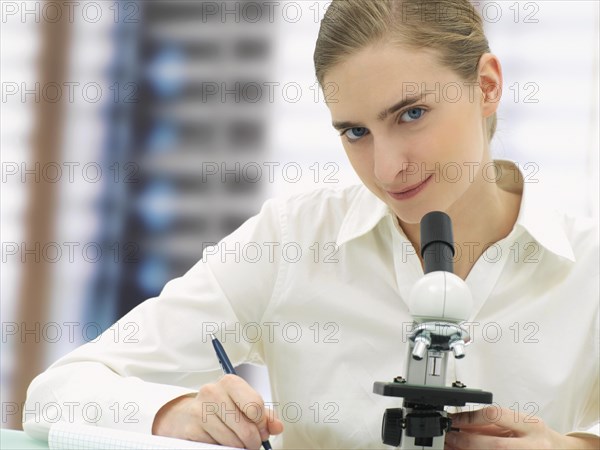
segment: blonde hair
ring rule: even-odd
[[[386,41],[413,49],[429,48],[435,50],[441,64],[454,72],[466,82],[476,82],[478,65],[481,56],[490,50],[488,42],[483,30],[482,18],[468,0],[333,0],[322,19],[314,53],[315,74],[322,89],[325,75],[333,66],[365,47]],[[488,140],[492,139],[496,128],[497,118],[495,113],[486,120]]]

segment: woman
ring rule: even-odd
[[[281,435],[281,448],[382,448],[379,432],[383,410],[399,404],[398,400],[372,394],[372,384],[405,373],[406,330],[413,321],[406,303],[411,286],[423,275],[418,226],[423,215],[432,210],[445,211],[453,221],[456,250],[455,271],[470,286],[475,302],[468,322],[473,328],[473,343],[463,361],[451,362],[450,377],[495,393],[495,408],[455,415],[446,442],[447,448],[597,448],[599,440],[591,435],[565,433],[586,429],[598,420],[598,360],[598,348],[597,231],[588,224],[545,212],[528,202],[525,182],[514,163],[493,160],[489,148],[502,89],[500,60],[490,52],[480,18],[467,0],[437,1],[333,1],[322,23],[315,52],[316,72],[345,151],[364,185],[338,190],[321,190],[284,200],[268,201],[257,215],[204,256],[186,275],[169,283],[158,298],[148,300],[119,321],[96,343],[89,343],[60,360],[31,384],[27,402],[97,402],[105,412],[113,411],[115,400],[136,405],[135,421],[125,422],[105,413],[99,425],[255,449],[271,435]],[[210,344],[210,333],[218,335],[234,363],[254,362],[268,365],[275,405],[267,405],[245,381],[234,375],[222,376]],[[140,326],[134,342],[106,338],[130,322]],[[591,347],[579,344],[579,336],[595,336]],[[565,325],[576,324],[565,334]]]

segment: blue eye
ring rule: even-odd
[[[425,112],[426,111],[422,108],[415,107],[408,110],[406,112],[401,115],[401,119],[404,121],[408,122],[416,120],[420,118]]]
[[[355,141],[359,139],[364,136],[367,132],[367,128],[363,127],[355,127],[347,130],[342,133],[344,136],[345,134],[349,141]],[[349,134],[351,131],[354,136],[354,137],[350,136]]]

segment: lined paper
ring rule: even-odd
[[[80,424],[56,423],[50,429],[48,437],[48,444],[50,449],[61,450],[122,450],[129,449],[133,450],[142,449],[150,450],[157,449],[206,449],[239,450],[235,448],[152,435]]]

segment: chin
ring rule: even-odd
[[[421,202],[417,201],[409,207],[408,206],[404,207],[387,202],[388,205],[392,210],[396,216],[402,223],[418,225],[426,214],[433,211],[439,211],[448,213],[449,205],[444,202],[436,201],[438,202],[428,202],[425,199]]]
[[[395,215],[402,223],[419,225],[424,215],[432,211],[446,211],[448,208],[447,202],[441,201],[432,202],[424,192],[420,193],[422,198],[415,198],[411,200],[401,202],[390,199],[386,192],[378,188],[373,189],[367,185],[370,190],[392,210]]]
[[[436,209],[428,209],[420,207],[415,208],[411,208],[411,210],[395,207],[388,203],[388,204],[396,216],[402,223],[411,224],[419,224],[424,215],[431,211],[438,210]]]

